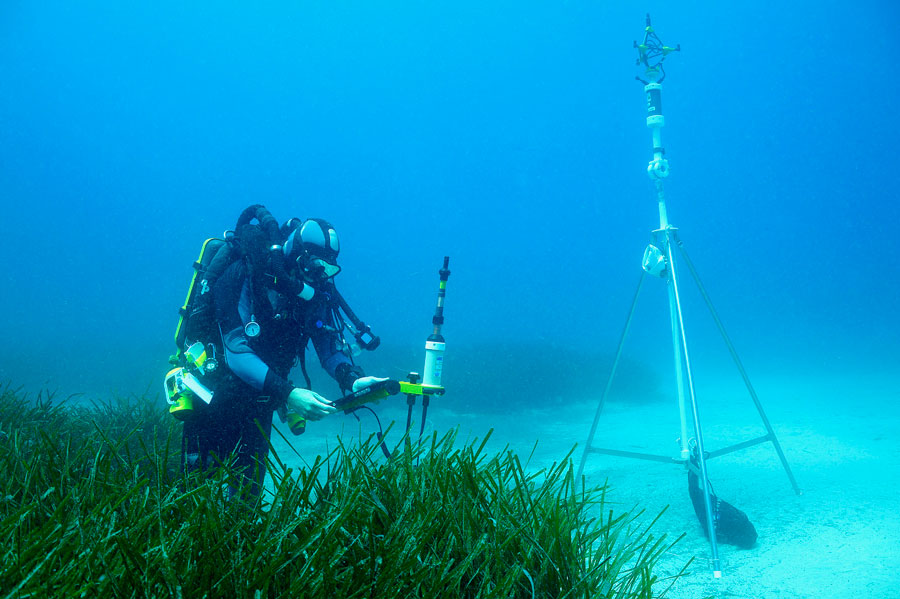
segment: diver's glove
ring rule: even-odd
[[[369,387],[380,382],[386,381],[389,379],[386,377],[383,378],[371,376],[365,376],[355,380],[352,385],[352,392],[357,392],[364,388]]]
[[[288,409],[297,413],[307,419],[312,420],[319,420],[335,412],[335,407],[327,400],[318,394],[310,390],[301,388],[294,388],[288,397],[287,402]]]

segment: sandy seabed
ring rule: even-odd
[[[663,559],[656,574],[662,577],[676,573],[693,557],[687,574],[676,581],[666,596],[673,599],[726,598],[781,598],[880,599],[900,596],[900,442],[900,384],[890,377],[771,379],[756,383],[756,390],[803,494],[796,495],[771,443],[767,442],[714,458],[708,464],[710,480],[718,496],[747,513],[760,535],[755,548],[747,550],[719,544],[722,578],[714,579],[710,565],[710,548],[689,501],[685,466],[595,454],[586,460],[585,477],[588,484],[609,484],[609,499],[623,509],[642,508],[648,521],[665,508],[653,531],[673,539],[686,534]],[[451,393],[433,401],[426,422],[426,433],[459,427],[461,441],[482,436],[494,428],[490,450],[509,448],[530,459],[529,467],[541,468],[561,459],[576,445],[575,466],[580,460],[599,397],[546,408],[511,409],[508,415],[453,411]],[[677,401],[647,403],[609,400],[604,407],[593,446],[677,457],[680,420]],[[697,397],[706,451],[711,451],[766,434],[759,414],[744,387],[724,384],[698,390]],[[311,424],[308,432],[293,443],[302,456],[324,453],[338,434],[346,439],[377,430],[373,416],[361,413],[361,423],[346,415]],[[381,403],[377,408],[383,422],[406,423],[405,402],[395,399]],[[276,444],[276,449],[283,458],[291,451]],[[414,419],[422,414],[417,406]]]

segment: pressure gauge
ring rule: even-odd
[[[250,321],[245,325],[244,330],[247,337],[253,338],[257,337],[260,333],[261,329],[260,325],[255,321],[255,317],[252,315]]]

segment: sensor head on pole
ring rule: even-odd
[[[664,126],[665,121],[662,109],[661,94],[661,90],[662,86],[658,83],[648,83],[644,88],[646,94],[647,106],[647,115],[646,122],[648,127],[653,128],[660,128]]]

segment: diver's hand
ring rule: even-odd
[[[310,420],[319,420],[335,412],[336,408],[327,400],[318,394],[308,389],[294,388],[291,392],[287,400],[287,407],[291,410]]]
[[[386,377],[382,378],[371,376],[366,376],[360,378],[353,382],[352,387],[352,392],[356,392],[360,390],[371,386],[380,382],[386,381],[389,379]]]

